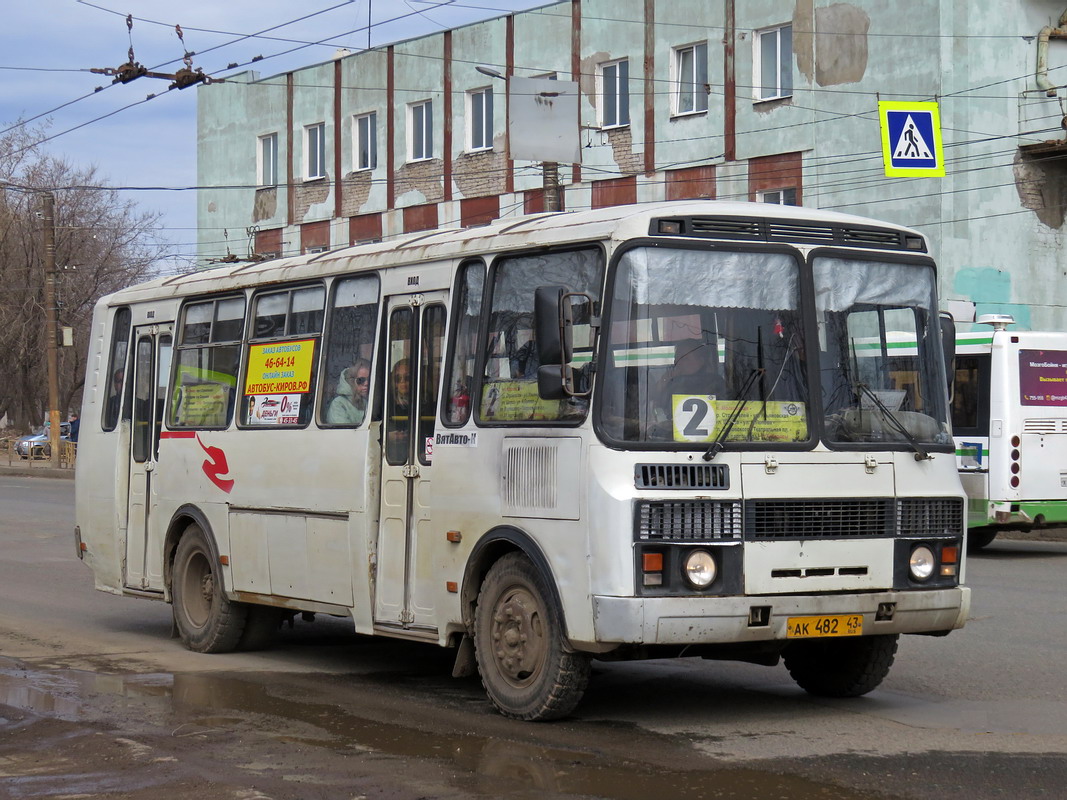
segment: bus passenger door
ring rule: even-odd
[[[381,505],[375,588],[375,621],[377,625],[429,630],[436,630],[435,606],[434,548],[443,542],[442,534],[431,531],[432,513],[430,498],[434,426],[436,417],[445,336],[446,292],[431,292],[389,298],[384,417],[382,429]]]
[[[161,554],[153,552],[148,541],[155,495],[153,479],[157,463],[159,435],[163,416],[172,345],[171,325],[135,327],[134,335],[132,427],[129,480],[125,586],[136,589],[162,588]]]

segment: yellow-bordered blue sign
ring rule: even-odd
[[[885,175],[893,177],[943,177],[945,173],[938,104],[934,102],[915,102],[879,101],[879,112]]]

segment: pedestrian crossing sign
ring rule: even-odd
[[[879,101],[879,112],[885,173],[889,177],[943,177],[945,173],[938,104],[934,102],[913,102]]]

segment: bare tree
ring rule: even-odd
[[[156,232],[160,215],[140,211],[101,179],[94,167],[78,168],[65,159],[45,154],[34,146],[42,131],[17,128],[0,139],[0,183],[8,187],[0,189],[0,419],[6,414],[14,425],[23,429],[39,424],[47,415],[47,392],[42,221],[40,214],[40,191],[51,191],[55,197],[56,291],[59,325],[73,328],[74,347],[59,348],[60,415],[80,407],[91,328],[91,312],[99,297],[147,278],[163,249]]]

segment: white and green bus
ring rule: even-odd
[[[77,545],[100,590],[170,602],[181,641],[200,653],[263,647],[287,617],[323,614],[350,619],[355,631],[456,648],[455,674],[479,673],[491,702],[507,716],[535,720],[570,714],[584,693],[593,659],[696,657],[785,665],[800,687],[819,695],[858,696],[876,688],[891,667],[900,634],[944,635],[964,625],[970,604],[964,565],[965,506],[950,428],[944,337],[939,322],[935,267],[921,233],[873,220],[786,206],[694,201],[520,217],[473,229],[423,232],[320,254],[220,268],[154,281],[106,296],[95,309],[77,465]],[[894,371],[886,331],[908,331],[918,345],[906,372]],[[856,341],[879,343],[859,358]]]
[[[1067,525],[1067,332],[1014,330],[1012,317],[1005,315],[982,315],[976,322],[992,326],[990,331],[959,332],[957,336],[951,411],[961,480],[968,497],[968,540],[972,550],[989,545],[999,531]]]

